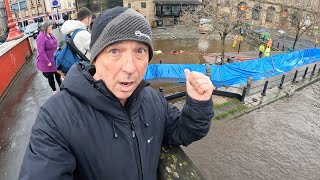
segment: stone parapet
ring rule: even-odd
[[[11,84],[19,73],[22,68],[26,62],[28,57],[32,56],[32,52],[28,37],[26,36],[16,40],[10,41],[0,45],[0,80],[1,78],[0,85],[0,101],[4,96],[6,92],[7,91],[8,91]]]

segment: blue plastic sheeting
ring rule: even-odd
[[[254,82],[255,81],[268,78],[281,74],[282,74],[291,70],[305,65],[320,61],[320,49],[315,48],[313,49],[309,49],[291,52],[291,53],[282,54],[264,58],[242,62],[217,66],[218,65],[210,65],[211,73],[211,78],[212,82],[216,85],[225,85],[246,84],[248,77],[252,77]],[[150,64],[147,69],[145,77],[146,80],[150,79],[159,78],[175,78],[184,79],[185,77],[183,70],[185,69],[189,69],[192,71],[197,71],[206,74],[206,65],[184,64]]]
[[[174,78],[185,79],[184,69],[188,69],[191,71],[196,71],[206,74],[206,67],[205,65],[187,64],[151,64],[149,65],[148,65],[146,73],[144,79],[149,80],[147,79],[162,78]]]

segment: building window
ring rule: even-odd
[[[239,18],[243,16],[245,16],[245,14],[247,10],[248,7],[246,2],[243,1],[239,3],[237,9],[237,17]]]
[[[159,4],[156,4],[155,9],[156,10],[155,13],[156,16],[174,16],[176,17],[181,15],[181,13],[182,9],[187,10],[187,6],[183,6],[183,7],[180,5],[171,5],[167,4],[163,5]]]
[[[37,14],[35,13],[35,9],[33,7],[32,11],[32,15],[33,15]]]
[[[196,11],[197,7],[196,5],[189,5],[188,9],[189,7],[189,11],[193,12]]]
[[[172,5],[172,13],[170,14],[175,15],[179,16],[181,13],[181,6],[179,5]]]
[[[156,4],[156,16],[161,16],[162,14],[161,7],[163,7],[159,4]]]
[[[271,7],[268,7],[266,17],[266,22],[272,23],[275,15],[275,8],[273,6],[269,6]]]
[[[162,15],[171,15],[171,5],[162,5]]]
[[[28,10],[25,10],[25,15],[26,17],[30,15],[29,14]]]
[[[146,2],[141,2],[141,8],[146,8]]]
[[[254,6],[252,13],[252,19],[258,21],[260,19],[261,13],[261,9],[262,9],[259,5],[255,5],[257,6]]]
[[[128,8],[131,8],[131,3],[128,3]]]
[[[72,3],[70,2],[68,2],[68,7],[71,8],[72,7]]]
[[[42,8],[40,6],[38,9],[39,13],[42,13]]]
[[[229,7],[230,5],[230,4],[229,0],[225,0],[223,3],[224,8],[225,7]]]

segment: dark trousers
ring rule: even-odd
[[[263,54],[263,52],[259,51],[259,57],[261,58]]]
[[[61,82],[61,76],[56,72],[43,72],[43,74],[48,80],[49,84],[53,91],[56,91],[55,83],[54,78],[54,76],[60,88]]]

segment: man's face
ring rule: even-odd
[[[88,28],[89,27],[92,20],[92,16],[90,16],[86,18],[83,20],[83,22],[86,26]]]
[[[96,73],[94,76],[95,80],[102,79],[108,88],[119,100],[123,106],[126,101],[132,94],[142,80],[145,74],[148,63],[149,55],[149,48],[146,44],[135,41],[122,41],[108,46],[103,50],[100,53],[97,57],[94,63],[96,67]]]

